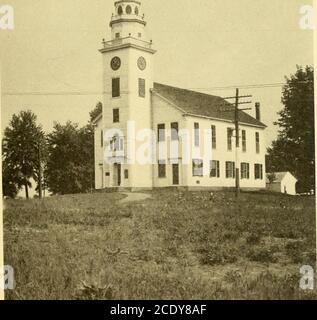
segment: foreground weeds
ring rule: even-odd
[[[16,289],[7,293],[7,299],[316,299],[316,292],[304,292],[299,289],[299,269],[303,264],[315,266],[315,213],[314,198],[304,197],[290,197],[277,194],[243,193],[238,204],[230,191],[211,194],[207,192],[196,193],[167,190],[151,192],[151,198],[140,202],[118,204],[124,196],[119,194],[97,194],[54,197],[42,200],[22,201],[6,201],[4,215],[5,237],[5,263],[15,268]]]

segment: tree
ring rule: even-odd
[[[38,161],[35,170],[34,174],[34,178],[37,184],[36,189],[35,189],[38,193],[40,199],[42,198],[43,190],[45,190],[46,186],[47,186],[44,174],[48,158],[47,141],[46,137],[43,136],[38,142],[36,146],[37,157]]]
[[[17,177],[14,176],[15,172],[11,170],[10,169],[7,165],[7,162],[4,162],[3,165],[2,172],[3,196],[6,197],[12,198],[14,199],[17,195],[19,190],[17,185],[15,182]]]
[[[3,146],[3,165],[6,177],[4,190],[10,194],[13,195],[24,186],[27,200],[29,197],[28,188],[31,187],[30,179],[35,177],[36,171],[38,167],[38,156],[37,148],[38,142],[44,140],[44,134],[42,130],[42,127],[36,124],[37,116],[30,111],[22,111],[17,115],[13,115],[9,125],[4,131]]]
[[[275,173],[268,173],[267,176],[267,178],[270,184],[274,183],[275,179],[276,181],[276,177]]]
[[[298,67],[296,73],[289,78],[286,78],[286,83],[283,88],[282,101],[284,108],[279,114],[279,119],[275,124],[280,127],[279,134],[277,139],[268,150],[267,165],[269,171],[290,171],[297,177],[300,188],[299,192],[309,191],[315,188],[315,155],[314,132],[314,72],[313,67],[306,66],[306,68]]]
[[[90,124],[80,129],[79,129],[77,124],[68,122],[64,125],[57,123],[54,125],[54,129],[52,133],[48,135],[48,158],[46,170],[46,180],[49,190],[54,194],[70,194],[90,191],[93,185],[94,155],[94,147],[93,128]]]

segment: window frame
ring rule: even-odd
[[[163,142],[167,141],[166,140],[166,131],[165,124],[161,124],[163,123],[157,125],[157,139],[158,143]]]
[[[220,161],[218,160],[211,160],[210,163],[210,178],[220,178]],[[216,164],[214,169],[213,163],[214,164]],[[215,174],[212,173],[214,172]]]
[[[242,130],[242,152],[247,152],[247,141],[246,134],[246,130]]]
[[[226,179],[235,179],[236,177],[236,173],[235,162],[231,161],[226,161]],[[231,173],[233,174],[230,174]]]
[[[113,123],[120,123],[120,109],[118,108],[114,108],[113,111]],[[117,111],[117,115],[116,113]]]
[[[167,177],[166,162],[165,160],[159,160],[158,163],[158,177],[159,179],[163,179]]]
[[[194,125],[194,145],[195,147],[199,147],[200,145],[200,126],[198,122],[195,122]]]
[[[113,152],[119,152],[124,151],[124,137],[120,137],[119,135],[114,135],[110,141],[110,150]]]
[[[214,151],[217,147],[217,132],[216,127],[217,126],[213,125],[211,127],[211,140],[212,148]]]
[[[231,128],[227,128],[227,151],[232,151],[233,149],[233,142],[232,144],[233,132],[234,130]]]
[[[143,78],[138,78],[138,91],[139,97],[144,98],[146,97],[146,80]]]
[[[121,86],[120,88],[121,84],[120,77],[115,77],[113,78],[112,79],[112,98],[120,98],[121,96]],[[115,86],[117,85],[117,88]],[[117,93],[116,90],[116,88],[117,89]],[[119,95],[114,95],[117,94]],[[117,80],[117,83],[116,82]]]
[[[255,163],[254,166],[254,176],[255,180],[263,180],[263,164]]]
[[[193,177],[203,177],[203,166],[204,164],[202,159],[193,159],[192,162],[192,173]],[[197,174],[196,170],[200,170],[199,171]],[[198,162],[199,162],[199,164],[195,163]],[[199,166],[197,169],[197,165]]]
[[[172,122],[171,125],[171,141],[178,141],[179,139],[179,123],[177,122]]]
[[[260,134],[259,132],[255,132],[255,137],[256,149],[256,153],[259,154],[260,152]]]
[[[242,162],[241,165],[241,179],[245,180],[249,180],[250,178],[250,164],[245,162]]]

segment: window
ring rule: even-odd
[[[261,164],[255,164],[255,179],[258,180],[262,180],[263,178],[263,165]]]
[[[112,81],[112,97],[120,97],[120,78],[113,78]]]
[[[120,33],[116,33],[115,36],[116,39],[119,39],[120,37]]]
[[[158,127],[158,142],[162,142],[165,141],[165,124],[159,124]]]
[[[135,8],[135,15],[138,15],[139,14],[139,10],[137,6]]]
[[[119,109],[113,109],[113,123],[118,123],[120,122],[120,118]]]
[[[171,140],[173,141],[177,141],[179,138],[178,133],[179,129],[178,124],[177,122],[173,122],[175,123],[171,123]]]
[[[215,160],[214,160],[210,162],[210,177],[214,177],[219,178],[220,176],[220,162]]]
[[[227,147],[228,151],[232,151],[232,143],[233,129],[231,128],[227,128]]]
[[[145,79],[143,79],[139,78],[139,97],[143,97],[144,99],[145,95]]]
[[[115,135],[110,141],[110,150],[113,151],[123,151],[124,149],[124,138],[117,135]]]
[[[214,126],[211,126],[211,132],[212,138],[211,136],[212,142],[212,149],[216,149],[216,126],[212,125]]]
[[[166,164],[165,160],[160,160],[158,163],[158,177],[161,178],[166,178]]]
[[[260,153],[260,137],[259,132],[257,132],[255,133],[256,147],[256,153]]]
[[[126,170],[124,170],[124,177],[125,179],[129,179],[129,172],[126,168]]]
[[[138,37],[141,38],[142,37],[142,33],[138,33]]]
[[[132,13],[132,9],[130,5],[129,4],[126,8],[126,12],[127,14],[131,14]]]
[[[200,143],[200,136],[199,127],[199,123],[194,123],[194,139],[195,147],[199,147]]]
[[[246,131],[244,130],[242,130],[242,151],[245,152],[246,152],[247,148],[246,141]]]
[[[241,179],[248,179],[250,178],[250,174],[249,170],[250,168],[249,163],[241,163]]]
[[[233,162],[226,162],[226,178],[235,178],[235,163]]]
[[[101,130],[101,147],[103,147],[104,143],[103,130]]]
[[[196,176],[202,177],[203,175],[203,160],[198,159],[194,159],[193,162],[193,174],[194,178]]]
[[[118,9],[118,14],[121,15],[123,14],[123,11],[122,6],[119,6]]]

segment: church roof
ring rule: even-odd
[[[227,107],[231,109],[230,104],[224,99],[218,96],[216,96],[175,87],[158,83],[154,83],[154,87],[153,91],[166,99],[182,110],[183,110],[185,114],[191,115],[211,118],[229,121],[234,121],[234,111],[224,111]],[[267,127],[262,122],[242,111],[239,111],[239,122],[242,123],[262,127]]]

